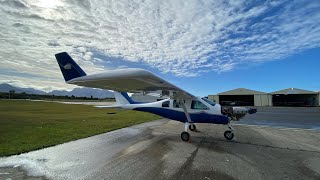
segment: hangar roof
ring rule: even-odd
[[[267,93],[259,91],[252,90],[244,88],[236,88],[238,89],[234,89],[229,91],[218,93],[218,95],[248,95],[263,94],[267,94]]]
[[[279,91],[272,92],[269,94],[318,94],[317,92],[306,90],[294,88],[286,88],[288,89],[279,90]]]

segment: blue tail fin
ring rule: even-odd
[[[86,76],[86,74],[66,52],[60,52],[62,53],[55,54],[55,56],[60,68],[66,82],[67,81],[68,81],[75,78],[83,76]]]
[[[136,102],[131,99],[126,92],[120,92],[114,91],[114,94],[117,104],[122,104],[120,105],[129,104],[140,104],[140,102]]]

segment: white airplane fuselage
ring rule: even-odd
[[[191,123],[205,123],[224,124],[228,124],[230,119],[226,116],[221,114],[221,106],[218,104],[211,105],[201,98],[198,98],[194,100],[185,100],[184,103],[186,109],[190,116]],[[127,104],[121,105],[121,108],[152,113],[166,118],[182,122],[187,122],[188,120],[183,109],[182,105],[175,101],[171,99],[165,99],[160,101],[148,103],[138,103],[134,102],[131,104]],[[201,102],[204,106],[200,109],[194,105],[195,101]]]

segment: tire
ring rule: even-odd
[[[190,124],[189,127],[189,128],[191,131],[195,131],[196,130],[196,126],[194,124]]]
[[[190,137],[190,134],[187,132],[182,132],[181,135],[181,139],[184,141],[189,141]]]
[[[229,130],[224,132],[224,137],[228,140],[232,140],[234,137],[234,133],[231,131]]]

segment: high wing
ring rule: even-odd
[[[70,84],[75,84],[81,86],[97,88],[110,90],[114,90],[120,92],[139,92],[143,91],[146,92],[160,90],[169,92],[168,95],[170,95],[170,91],[174,99],[193,99],[194,97],[193,95],[181,89],[165,80],[150,72],[146,70],[142,69],[130,68],[125,69],[110,70],[104,73],[90,75],[79,77],[70,80],[66,82]]]
[[[95,74],[91,75],[86,75],[82,69],[78,66],[66,52],[61,52],[63,53],[56,54],[56,56],[58,63],[67,83],[81,86],[111,90],[122,92],[146,92],[160,90],[174,99],[182,99],[186,100],[195,98],[195,96],[187,92],[163,79],[156,75],[146,70],[137,68],[130,68],[113,70],[109,70],[104,73]]]

